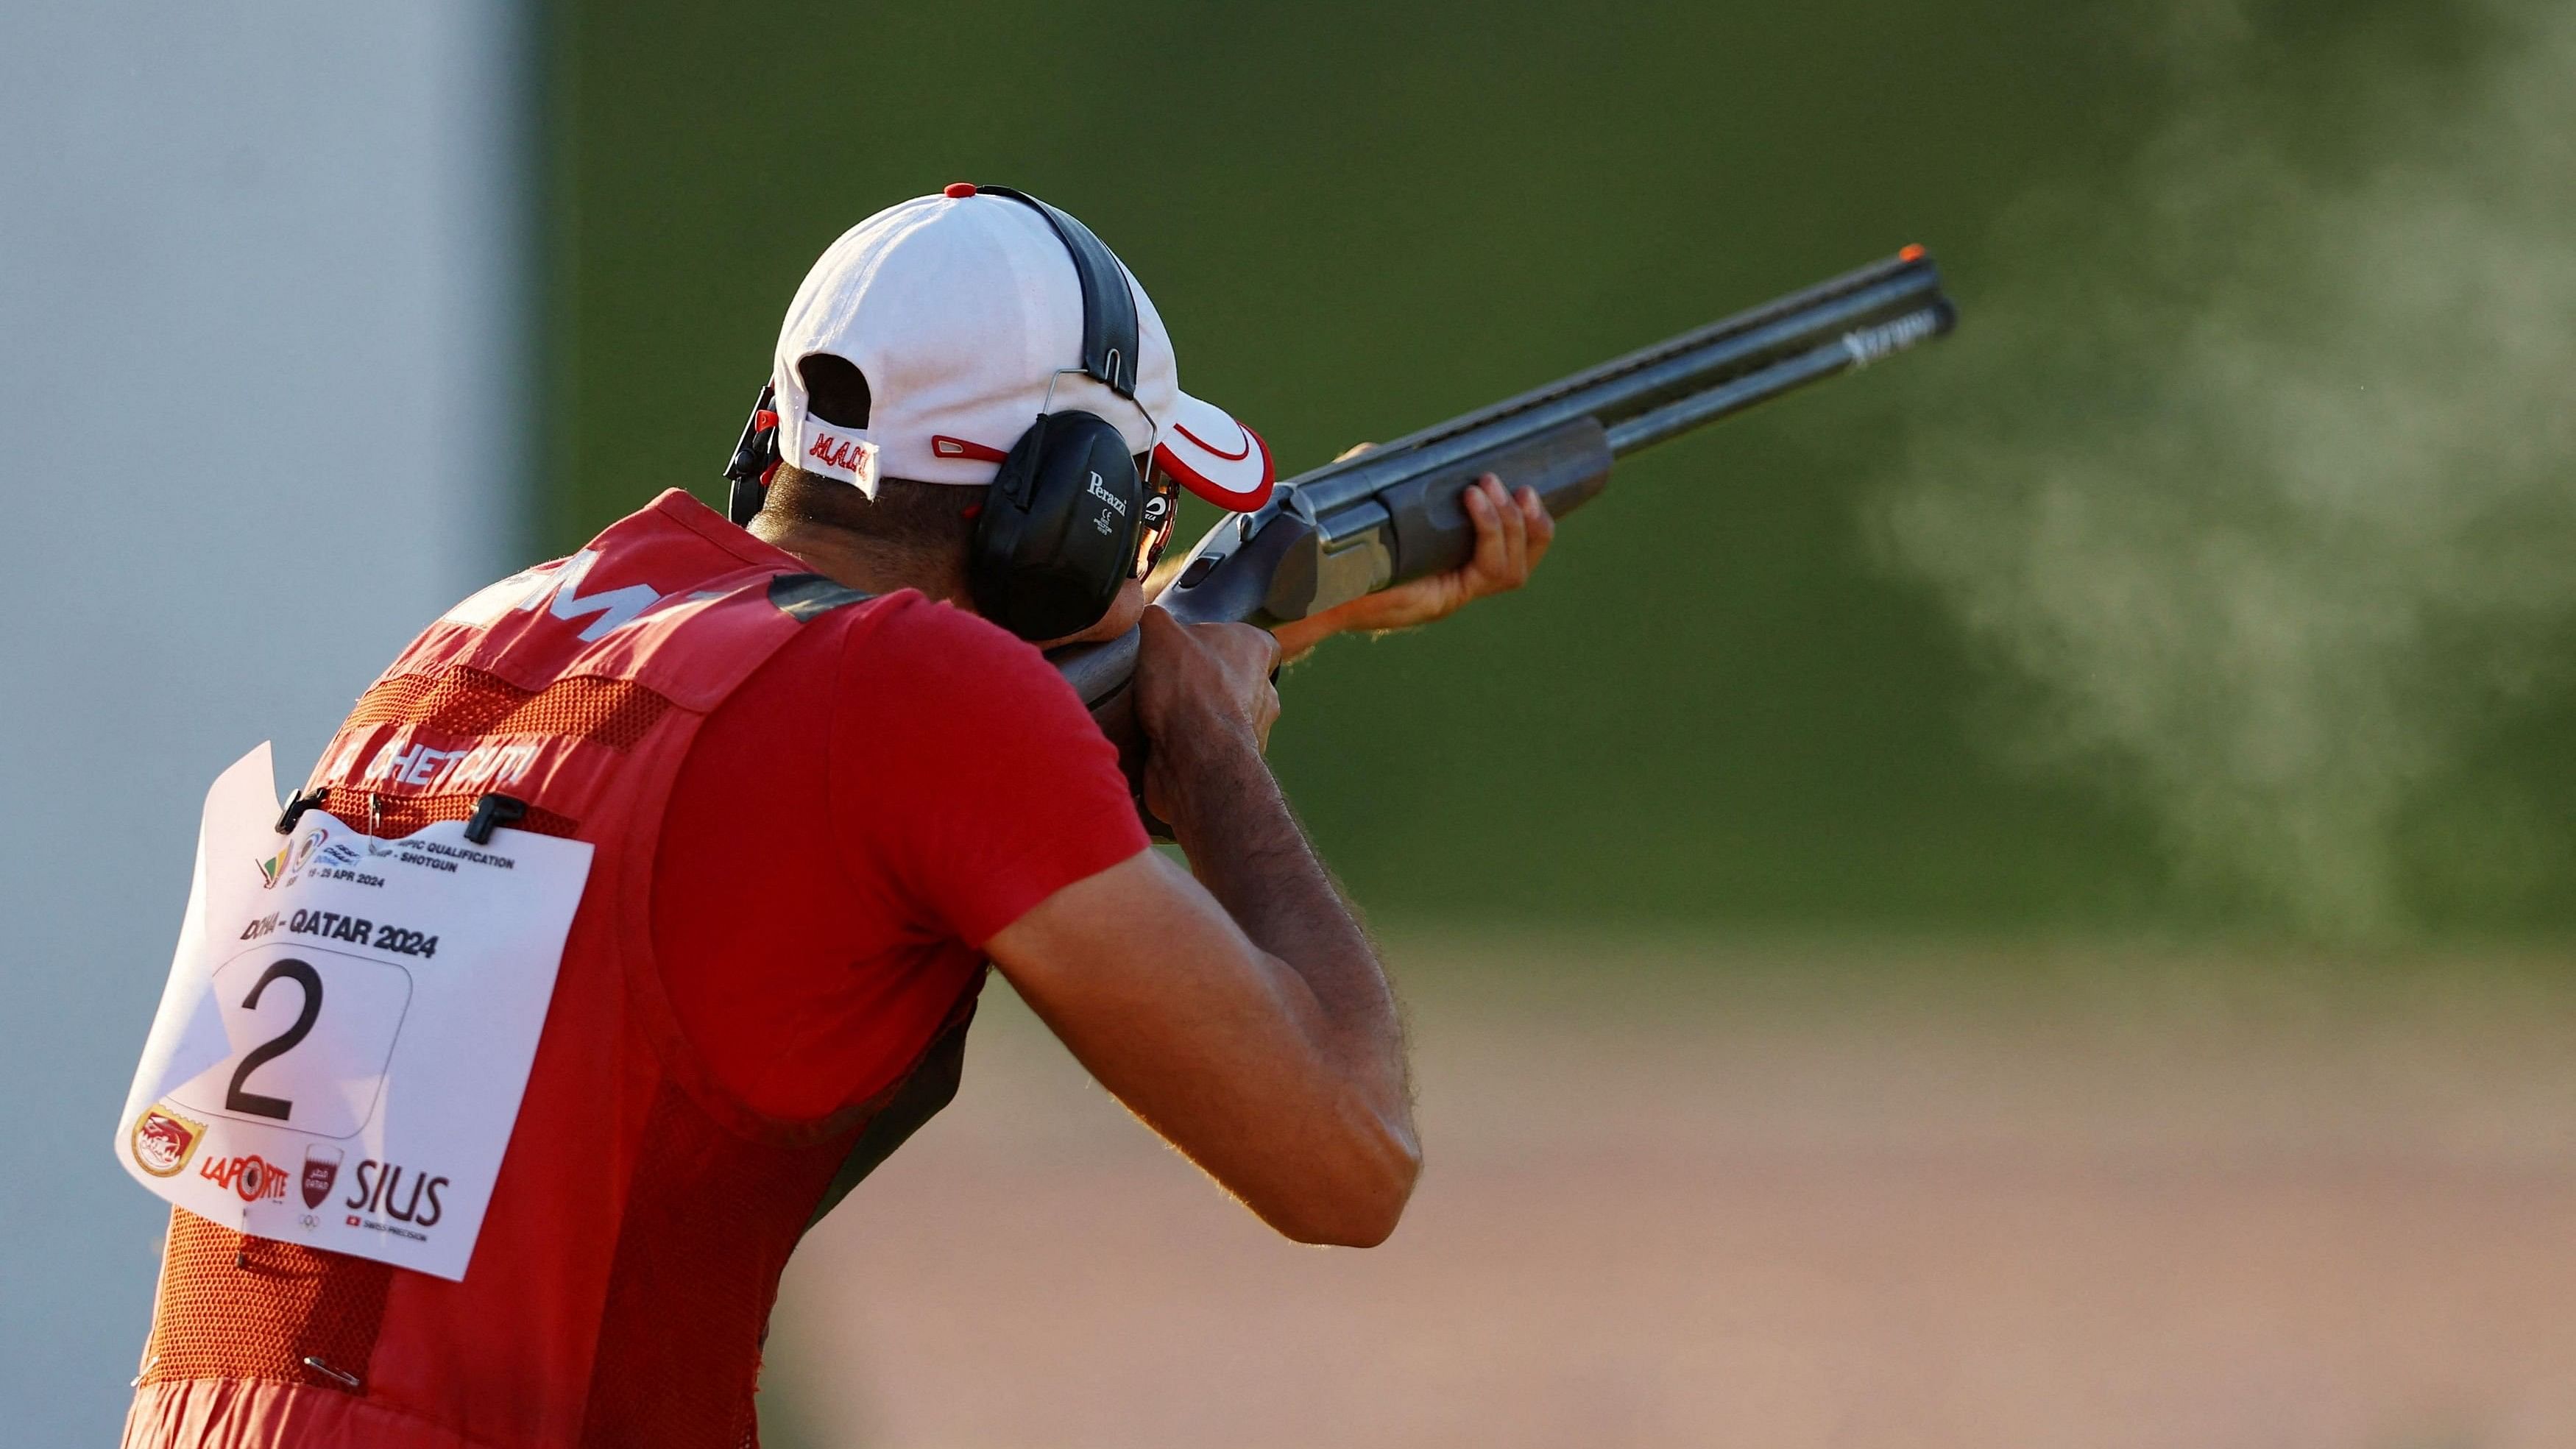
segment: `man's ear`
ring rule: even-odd
[[[797,370],[808,394],[808,412],[825,422],[847,429],[864,429],[868,424],[872,403],[872,391],[860,370],[846,359],[829,353],[812,353],[798,360]]]

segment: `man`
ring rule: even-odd
[[[1108,1089],[1276,1229],[1303,1242],[1371,1246],[1391,1233],[1419,1170],[1400,1028],[1386,977],[1263,765],[1277,664],[1334,632],[1420,624],[1525,579],[1553,534],[1543,507],[1486,479],[1468,498],[1479,546],[1469,566],[1279,630],[1181,625],[1143,602],[1151,539],[1083,639],[1142,629],[1135,712],[1150,748],[1143,803],[1177,833],[1189,870],[1150,849],[1114,751],[1037,648],[976,616],[979,523],[997,472],[1034,416],[1091,413],[1147,468],[1227,507],[1252,508],[1270,492],[1268,449],[1221,411],[1181,394],[1162,323],[1133,279],[1133,355],[1094,366],[1099,298],[1062,216],[1024,198],[958,186],[871,217],[826,251],[793,303],[772,367],[779,463],[747,533],[677,491],[613,526],[579,554],[494,584],[432,626],[360,700],[299,802],[380,840],[444,821],[586,841],[593,853],[491,1196],[458,1280],[176,1213],[127,1445],[746,1445],[767,1311],[796,1237],[953,1094],[966,1027],[989,960]],[[420,1199],[390,1205],[374,1163],[347,1206],[429,1228]],[[308,1008],[304,1025],[231,1072],[236,1091],[301,1039],[332,1020]]]

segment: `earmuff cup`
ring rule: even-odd
[[[980,614],[1026,640],[1041,641],[1065,637],[1089,627],[1104,617],[1136,566],[1146,491],[1124,437],[1113,424],[1089,412],[1042,415],[1014,445],[991,483],[977,524],[969,570],[969,589]]]

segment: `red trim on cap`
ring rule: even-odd
[[[756,431],[775,429],[779,424],[779,415],[773,411],[764,409],[756,412],[753,417],[753,426]]]
[[[1244,434],[1245,440],[1237,451],[1228,453],[1209,444],[1181,423],[1175,422],[1173,426],[1175,431],[1209,454],[1227,461],[1241,461],[1248,457],[1255,443],[1250,430],[1237,423],[1238,429]]]
[[[949,198],[958,199],[974,196],[977,192],[976,184],[964,182],[949,183],[943,190],[943,195]]]
[[[1184,463],[1178,452],[1167,444],[1157,447],[1154,456],[1161,466],[1198,497],[1231,511],[1248,512],[1261,508],[1269,499],[1275,486],[1275,469],[1270,451],[1258,433],[1238,421],[1237,425],[1251,441],[1251,448],[1236,457],[1246,457],[1252,449],[1257,449],[1261,459],[1261,482],[1256,489],[1248,493],[1228,489]],[[1210,449],[1211,456],[1223,456]]]
[[[941,458],[961,458],[999,463],[1007,460],[1005,451],[982,444],[945,435],[934,435],[930,441],[934,455]]]

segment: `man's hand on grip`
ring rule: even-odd
[[[1137,719],[1151,747],[1144,780],[1146,807],[1160,819],[1178,821],[1201,771],[1243,751],[1261,752],[1281,707],[1271,680],[1280,660],[1281,643],[1269,632],[1250,625],[1223,623],[1183,625],[1158,606],[1144,610],[1134,687]]]

